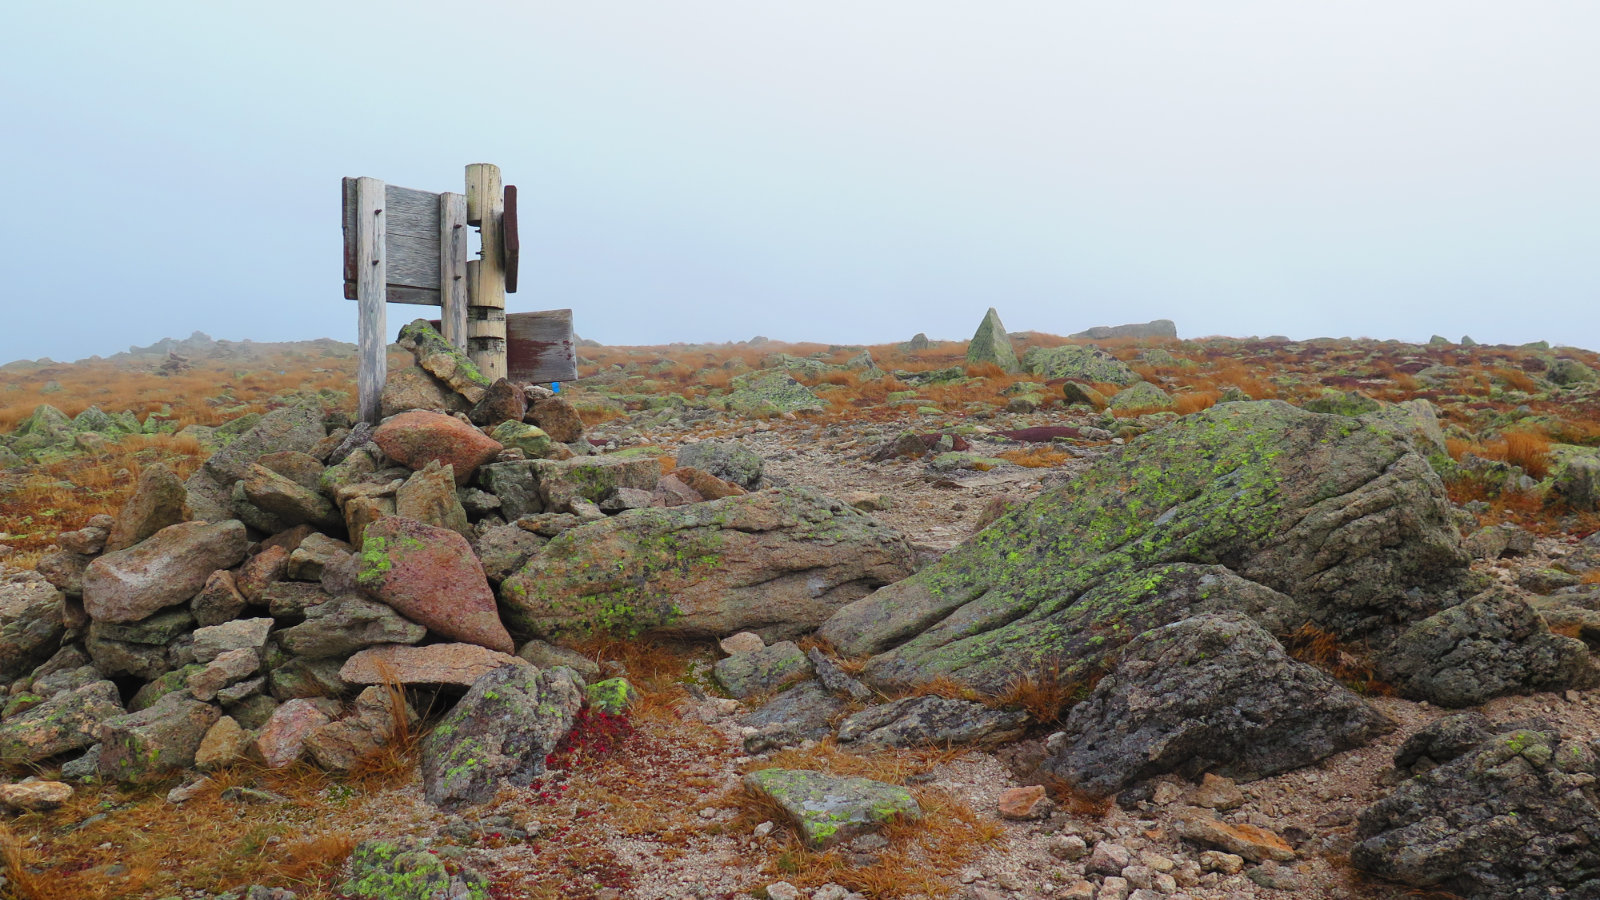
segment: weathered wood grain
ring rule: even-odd
[[[480,163],[466,166],[467,220],[480,228],[481,248],[477,276],[469,285],[469,310],[467,326],[469,356],[483,374],[492,380],[506,376],[505,341],[503,314],[505,306],[504,251],[501,235],[501,217],[504,201],[500,170],[493,164]],[[493,316],[484,310],[499,310],[500,317]]]
[[[518,384],[562,382],[576,380],[576,358],[571,309],[512,313],[506,316],[508,378]]]
[[[441,332],[446,341],[464,351],[467,345],[467,333],[468,285],[466,272],[469,253],[466,199],[463,194],[446,192],[438,195],[440,247],[438,280],[441,303]]]
[[[388,257],[386,262],[389,302],[441,305],[439,266],[442,245],[438,194],[385,184],[384,198]],[[357,270],[353,207],[355,184],[359,179],[345,178],[343,182],[344,268],[346,299],[356,299]]]
[[[358,408],[363,420],[375,424],[379,419],[381,393],[386,380],[386,256],[385,185],[381,180],[363,177],[355,180],[353,197],[347,207],[355,216],[350,230],[354,237],[359,341]]]

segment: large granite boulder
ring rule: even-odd
[[[283,451],[311,452],[326,435],[320,412],[307,406],[291,406],[272,411],[211,456],[185,483],[193,517],[207,521],[218,522],[235,517],[232,498],[234,486],[249,474],[249,468],[265,455]]]
[[[902,536],[852,508],[807,488],[784,488],[669,509],[640,509],[564,532],[536,551],[519,572],[504,581],[499,592],[506,619],[514,628],[543,638],[597,630],[685,637],[719,637],[749,629],[768,639],[793,637],[810,630],[842,606],[912,572],[913,552]]]
[[[423,741],[421,767],[426,799],[437,805],[453,806],[488,800],[502,783],[523,787],[544,771],[546,758],[572,728],[583,702],[583,692],[566,669],[541,670],[525,665],[495,669],[477,679],[467,693]]]
[[[136,783],[160,780],[173,772],[194,766],[196,753],[208,731],[222,715],[216,706],[195,700],[181,692],[173,692],[164,696],[149,708],[106,720],[101,727],[102,749],[98,764],[100,773],[105,779]]]
[[[1155,775],[1182,770],[1193,777],[1207,770],[1235,778],[1258,778],[1302,767],[1335,753],[1356,747],[1393,727],[1389,721],[1360,698],[1321,671],[1290,658],[1276,639],[1243,614],[1198,615],[1145,633],[1126,645],[1120,662],[1066,718],[1060,749],[1044,767],[1086,794],[1105,797]]]
[[[922,571],[849,605],[825,622],[819,633],[846,655],[873,654],[863,679],[877,687],[900,687],[947,676],[986,691],[999,691],[1020,673],[1035,673],[1049,665],[1065,684],[1101,671],[1114,651],[1145,630],[1203,611],[1231,608],[1256,616],[1269,631],[1284,631],[1306,617],[1345,638],[1365,637],[1420,619],[1451,603],[1469,561],[1454,525],[1453,508],[1438,477],[1405,437],[1347,417],[1310,414],[1279,401],[1222,404],[1151,432],[1104,456],[1076,479],[1020,506]]]
[[[108,553],[126,549],[144,540],[163,528],[189,520],[188,492],[183,483],[170,469],[158,462],[142,466],[134,493],[118,513],[104,548]]]
[[[418,410],[400,414],[384,422],[374,431],[373,440],[387,457],[414,470],[422,470],[430,461],[451,465],[458,486],[467,484],[479,466],[493,460],[503,447],[478,429],[451,416]]]
[[[103,722],[124,714],[117,685],[109,681],[99,680],[59,693],[24,711],[10,716],[0,726],[0,758],[12,763],[33,763],[90,746],[100,740],[100,727]]]
[[[66,630],[63,614],[63,595],[47,582],[40,580],[0,583],[0,678],[13,678],[30,671],[50,658],[60,647],[60,642]]]
[[[200,520],[169,526],[128,549],[105,554],[88,565],[83,578],[83,600],[86,611],[95,620],[107,622],[129,622],[143,619],[160,609],[190,600],[202,589],[213,572],[232,567],[244,559],[247,547],[246,528],[238,520],[230,520],[212,524]]]
[[[1469,900],[1531,900],[1556,896],[1575,898],[1600,898],[1600,811],[1594,790],[1597,770],[1593,744],[1544,723],[1491,726],[1480,716],[1468,713],[1438,721],[1407,741],[1395,758],[1402,772],[1422,770],[1360,814],[1351,860],[1358,868],[1420,888],[1448,891]],[[1425,752],[1427,765],[1416,765]]]
[[[466,539],[454,531],[395,516],[381,518],[365,530],[357,580],[362,593],[393,608],[406,618],[442,636],[510,653],[516,648],[499,617],[494,596],[483,570]]]

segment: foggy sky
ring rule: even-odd
[[[1424,341],[1433,333],[1507,344],[1542,339],[1600,349],[1600,6],[1591,2],[1066,2],[899,0],[776,2],[273,3],[51,2],[0,10],[0,167],[7,190],[0,232],[1,359],[102,355],[199,329],[221,339],[355,339],[355,307],[340,292],[339,178],[363,174],[414,188],[461,191],[464,164],[494,161],[519,188],[524,261],[511,311],[571,307],[581,335],[619,344],[771,338],[845,343],[968,337],[990,305],[1011,329],[1067,333],[1098,325],[1172,317],[1183,335],[1366,336]],[[389,306],[391,332],[426,307]]]

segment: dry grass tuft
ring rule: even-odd
[[[1033,468],[1045,468],[1059,466],[1075,457],[1066,451],[1045,447],[1028,449],[1007,450],[998,452],[997,457],[1021,466]]]
[[[1394,686],[1378,678],[1368,659],[1366,648],[1352,648],[1341,642],[1336,635],[1313,624],[1307,623],[1288,636],[1284,643],[1290,655],[1296,659],[1325,670],[1357,692],[1366,695],[1392,696],[1395,692]]]

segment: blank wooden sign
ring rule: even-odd
[[[573,336],[571,309],[506,314],[508,379],[517,384],[546,384],[554,382],[568,382],[577,380],[575,342]],[[437,329],[440,321],[432,321]]]
[[[453,262],[458,255],[464,267],[466,253],[465,222],[445,222],[441,216],[450,214],[450,203],[441,203],[441,194],[385,184],[386,258],[386,302],[426,305],[443,305],[441,294],[441,247],[453,251],[444,259]],[[344,285],[346,299],[356,299],[356,240],[354,192],[356,179],[347,177],[343,181],[344,264]],[[454,240],[447,240],[445,232],[460,236]]]

